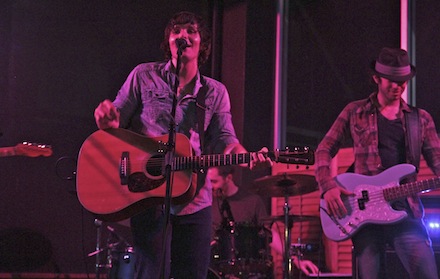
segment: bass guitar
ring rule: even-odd
[[[414,174],[416,170],[414,166],[410,164],[401,164],[392,167],[377,175],[373,176],[368,176],[351,173],[344,173],[339,175],[335,178],[341,186],[354,194],[353,196],[343,196],[342,200],[348,212],[344,217],[340,218],[334,216],[330,216],[326,207],[326,203],[322,198],[320,202],[320,215],[322,227],[325,235],[330,239],[334,241],[342,241],[350,238],[361,228],[367,224],[392,224],[400,221],[407,217],[407,213],[404,211],[394,210],[391,206],[391,202],[419,193],[435,189],[440,187],[440,178],[438,177],[402,184],[399,183],[405,178]]]
[[[154,204],[162,203],[166,195],[166,178],[164,177],[166,145],[168,135],[157,137],[146,137],[124,129],[97,130],[84,141],[79,152],[76,177],[78,198],[83,207],[105,221],[119,221],[127,218]],[[213,166],[219,166],[250,163],[253,153],[233,154],[219,154],[196,156],[192,156],[192,149],[188,138],[182,134],[177,134],[175,142],[175,153],[170,164],[172,172],[171,183],[171,200],[173,204],[181,204],[187,202],[194,196],[197,171]],[[314,163],[314,152],[306,147],[281,151],[269,152],[268,156],[275,162],[310,165]]]
[[[39,144],[27,142],[23,142],[16,145],[17,146],[5,147],[1,147],[0,150],[0,157],[20,156],[35,157],[42,156],[47,157],[52,155],[52,150],[51,146],[42,144]]]

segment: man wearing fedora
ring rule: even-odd
[[[374,176],[393,166],[404,163],[410,163],[418,168],[421,153],[435,176],[440,176],[440,143],[432,117],[427,111],[410,106],[401,98],[409,80],[416,74],[415,67],[410,64],[408,54],[405,50],[393,48],[383,48],[378,57],[371,65],[372,78],[377,88],[368,98],[351,102],[341,112],[319,145],[315,153],[316,163],[316,176],[328,213],[336,218],[340,218],[348,214],[340,195],[354,195],[340,185],[330,174],[330,161],[344,144],[351,143],[354,151],[354,172],[363,175]],[[359,276],[363,279],[376,278],[386,278],[386,267],[384,263],[385,249],[387,245],[393,248],[411,278],[415,279],[430,278],[438,278],[437,269],[430,239],[423,221],[423,207],[418,196],[414,195],[392,202],[391,206],[397,210],[405,210],[409,215],[400,222],[389,224],[369,224],[362,227],[352,236],[355,254],[357,259]],[[416,174],[407,180],[416,181]]]

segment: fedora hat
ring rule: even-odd
[[[396,81],[401,82],[410,80],[416,74],[416,70],[414,66],[410,64],[408,54],[406,50],[395,48],[390,48],[385,47],[381,51],[377,59],[371,62],[371,69],[374,75],[378,76],[383,77],[392,81]]]

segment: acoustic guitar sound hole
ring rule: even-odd
[[[156,156],[152,156],[148,161],[146,165],[146,172],[152,176],[155,177],[164,175],[163,174],[163,168],[162,170],[164,160],[164,156],[160,155],[154,155]]]

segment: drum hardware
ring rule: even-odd
[[[220,211],[222,218],[222,227],[229,231],[229,240],[228,247],[230,247],[229,254],[229,259],[233,262],[235,262],[236,258],[237,252],[235,244],[235,237],[236,233],[235,226],[235,221],[231,210],[230,205],[226,197],[223,197],[222,205],[221,206]],[[226,215],[225,217],[225,213],[226,211]]]
[[[284,197],[283,214],[282,218],[283,218],[285,227],[284,234],[284,244],[283,267],[283,278],[288,279],[292,277],[292,272],[293,268],[292,263],[292,259],[290,254],[291,244],[291,230],[295,219],[289,216],[290,206],[288,200],[290,196],[300,195],[312,192],[318,190],[317,184],[314,176],[301,174],[291,174],[283,173],[283,174],[271,176],[266,176],[262,178],[255,180],[256,187],[254,189],[259,194],[264,194],[273,197]]]
[[[211,268],[209,268],[208,271],[207,279],[221,279],[221,277],[216,271]]]
[[[292,243],[291,245],[290,252],[289,250],[291,259],[296,256],[298,263],[302,261],[304,254],[304,253],[308,253],[317,251],[320,247],[318,245],[303,243],[301,243],[301,239],[299,238],[297,243]],[[299,275],[299,279],[301,279],[303,274],[300,271]]]
[[[291,246],[290,250],[291,256],[303,256],[304,253],[310,253],[315,252],[319,250],[319,246],[315,244],[306,243],[302,243],[298,242],[300,243],[292,243]]]
[[[107,278],[112,279],[129,278],[133,277],[134,267],[134,258],[133,247],[120,235],[116,231],[113,227],[106,225],[105,229],[109,232],[105,246],[101,246],[101,243],[103,223],[101,220],[95,219],[94,223],[97,229],[97,233],[95,251],[88,254],[89,257],[96,256],[95,267],[95,273],[96,279],[100,279],[101,270],[105,270],[107,274]],[[106,252],[105,262],[103,262],[102,256],[102,252]]]
[[[212,252],[212,259],[211,266],[212,270],[216,271],[221,278],[268,278],[269,271],[272,274],[273,264],[269,249],[269,241],[271,237],[271,231],[263,226],[258,226],[252,223],[235,223],[234,233],[227,227],[220,226],[215,233],[214,240],[211,244]],[[231,255],[231,245],[233,245],[235,254]]]
[[[260,195],[268,196],[273,197],[277,197],[294,196],[306,194],[318,190],[318,186],[314,176],[302,174],[292,174],[282,173],[284,174],[277,175],[267,176],[254,180],[255,187],[251,187],[251,190],[255,192]]]

